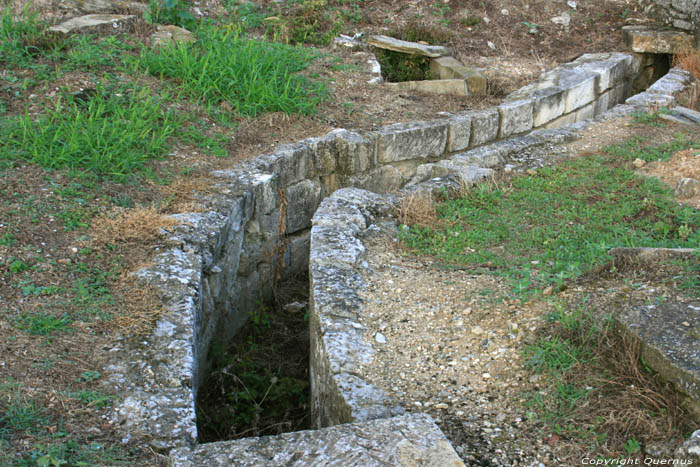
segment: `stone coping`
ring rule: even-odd
[[[542,76],[545,84],[530,85],[496,108],[450,115],[434,121],[394,124],[371,133],[337,129],[324,136],[278,147],[275,152],[244,162],[231,170],[215,172],[210,194],[202,197],[203,212],[175,215],[181,223],[167,231],[168,245],[179,245],[155,256],[153,265],[138,271],[134,275],[160,292],[167,307],[151,335],[123,339],[111,350],[113,363],[104,369],[105,383],[124,396],[115,406],[111,418],[126,431],[149,433],[154,447],[161,450],[196,444],[194,400],[207,368],[206,352],[213,341],[229,341],[246,321],[249,311],[271,295],[268,285],[277,273],[287,277],[308,269],[310,243],[319,248],[324,226],[323,210],[315,222],[316,240],[311,239],[311,219],[322,200],[343,187],[356,187],[376,192],[415,191],[473,182],[491,174],[494,167],[537,163],[538,156],[575,137],[596,116],[625,113],[662,102],[673,103],[671,92],[690,79],[687,74],[675,69],[640,96],[626,100],[631,105],[615,106],[628,96],[629,83],[644,65],[638,56],[615,54],[587,54]],[[368,419],[393,415],[401,411],[353,373],[353,361],[329,356],[325,374],[317,373],[313,378],[329,381],[349,396],[315,396],[319,401],[328,397],[329,411],[338,415],[316,417],[318,426],[337,420]],[[351,283],[357,276],[349,273],[328,284],[327,299],[337,310],[352,309],[354,298],[331,293],[341,280]],[[367,208],[348,205],[347,221],[359,232],[367,219]],[[341,339],[353,328],[350,315],[336,332],[326,327],[319,335]],[[321,284],[319,254],[311,251],[312,284]],[[358,359],[371,357],[371,348],[356,339],[347,345],[357,345]],[[339,203],[344,190],[327,203]],[[352,260],[358,252],[348,251],[347,262]],[[317,326],[336,325],[319,319]],[[348,245],[358,245],[348,233]],[[347,268],[340,262],[326,267]],[[389,209],[388,201],[375,209]],[[321,301],[323,293],[311,299]],[[328,249],[344,246],[329,244]]]

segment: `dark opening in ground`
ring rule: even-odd
[[[252,312],[248,322],[228,346],[213,345],[209,353],[211,369],[199,392],[196,405],[199,439],[201,443],[277,434],[310,428],[309,340],[308,321],[308,277],[292,279],[280,284],[275,294],[275,301],[261,306]]]
[[[661,54],[643,53],[642,56],[642,67],[633,84],[632,89],[632,94],[634,95],[644,91],[652,84],[668,73],[672,66],[673,55],[669,54]]]

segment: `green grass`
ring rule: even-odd
[[[647,162],[656,161],[667,161],[675,152],[692,147],[700,148],[700,138],[689,138],[679,133],[674,140],[668,143],[656,144],[650,144],[644,137],[638,137],[632,138],[622,143],[611,145],[605,148],[607,153],[625,160],[633,160],[639,158]]]
[[[65,314],[59,317],[54,316],[48,313],[42,312],[38,313],[23,313],[17,318],[16,323],[17,328],[32,335],[39,335],[44,336],[52,334],[56,332],[61,332],[70,330],[70,323],[73,321]]]
[[[424,228],[415,226],[402,230],[401,237],[406,246],[419,252],[429,254],[446,263],[472,265],[476,268],[488,264],[496,274],[508,279],[514,295],[525,299],[546,286],[562,287],[566,281],[579,276],[609,261],[608,249],[616,247],[700,247],[700,212],[676,204],[667,189],[656,179],[641,177],[600,155],[574,160],[557,167],[540,169],[535,176],[516,177],[509,186],[480,185],[460,199],[449,200],[438,206],[439,219],[435,226]]]
[[[4,12],[0,18],[0,64],[5,64],[17,66],[25,65],[31,61],[32,57],[43,51],[35,44],[42,36],[43,30],[43,26],[37,19],[37,14],[27,16],[24,20],[18,20],[13,18],[8,7]]]
[[[236,31],[229,31],[211,26],[203,26],[198,31],[196,44],[179,43],[167,46],[156,52],[143,48],[135,67],[154,75],[172,80],[189,96],[212,107],[226,101],[236,114],[248,116],[255,116],[263,112],[276,112],[311,114],[326,95],[326,87],[321,83],[316,83],[297,73],[311,65],[314,54],[308,50],[285,45],[251,40]]]
[[[117,87],[98,84],[92,95],[78,97],[66,94],[42,115],[35,117],[28,114],[0,121],[0,159],[18,159],[30,161],[50,169],[67,169],[74,175],[84,175],[110,178],[119,181],[124,181],[132,175],[145,171],[147,161],[164,157],[169,149],[168,140],[181,121],[175,113],[165,108],[162,102],[165,97],[158,98],[151,96],[148,89],[139,90],[125,86]],[[66,214],[67,220],[66,227],[75,228],[81,225],[81,214]]]

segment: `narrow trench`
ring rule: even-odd
[[[251,312],[250,318],[228,346],[212,345],[208,356],[211,368],[199,392],[196,404],[199,443],[271,435],[307,429],[311,427],[310,410],[308,300],[308,276],[292,278],[278,285],[273,302],[263,304]]]
[[[251,312],[250,319],[227,346],[212,344],[208,354],[210,369],[199,391],[196,403],[196,413],[199,442],[203,443],[277,434],[311,428],[310,406],[308,300],[309,284],[308,276],[297,276],[279,284],[274,291],[274,300],[261,305]],[[672,65],[672,54],[646,54],[644,70],[632,84],[633,94],[640,93],[669,71]]]

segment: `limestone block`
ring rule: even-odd
[[[287,204],[286,217],[286,233],[291,234],[310,227],[312,218],[321,200],[321,186],[319,182],[306,179],[288,187],[285,191]]]
[[[378,143],[377,158],[378,162],[383,164],[402,160],[431,158],[441,156],[445,149],[447,138],[447,121],[431,121],[429,122],[420,122],[400,123],[383,127],[378,131]]]
[[[577,113],[573,112],[562,116],[544,125],[544,128],[548,129],[557,128],[576,122],[576,114]]]
[[[50,28],[49,31],[58,33],[67,34],[79,31],[85,33],[89,32],[114,33],[122,33],[135,22],[136,16],[132,15],[100,14],[93,14],[74,18],[68,20]]]
[[[350,175],[368,170],[375,165],[376,141],[376,135],[364,135],[342,129],[337,129],[322,137],[311,142],[314,171],[316,175],[326,176],[336,172],[342,175]]]
[[[467,95],[467,84],[464,79],[441,79],[437,80],[432,80],[410,81],[391,83],[386,83],[385,86],[389,89],[396,92],[409,92],[414,91],[428,94],[461,96],[463,97]]]
[[[632,74],[632,58],[630,54],[616,53],[597,53],[593,54],[584,54],[571,64],[590,72],[596,73],[599,77],[596,90],[597,94],[602,94],[607,90],[619,84]]]
[[[499,113],[497,109],[489,109],[485,110],[469,112],[472,119],[471,139],[470,146],[476,146],[487,143],[496,139],[497,138],[500,125],[499,119]]]
[[[487,90],[487,81],[484,75],[480,71],[471,68],[467,68],[461,72],[465,75],[465,80],[467,84],[467,90],[470,95],[485,95]]]
[[[471,132],[472,118],[469,112],[448,117],[448,130],[447,151],[450,152],[460,151],[466,149],[469,145]]]
[[[675,98],[672,96],[660,94],[656,94],[647,92],[642,92],[629,98],[624,102],[627,104],[650,109],[658,109],[662,107],[667,107],[675,102]]]
[[[162,47],[171,43],[178,43],[182,42],[187,43],[195,42],[195,38],[191,32],[183,28],[172,25],[158,25],[156,32],[151,35],[151,43],[154,48]]]
[[[532,95],[534,100],[533,119],[533,127],[539,127],[555,119],[563,114],[566,103],[564,90],[558,87],[555,86],[541,90],[535,91]]]
[[[611,98],[613,95],[613,90],[608,90],[599,96],[597,100],[594,103],[594,116],[597,116],[605,112],[615,104],[611,104]]]
[[[673,108],[674,115],[677,115],[696,124],[700,124],[700,112],[681,106],[677,106]]]
[[[594,101],[596,97],[596,91],[598,74],[584,70],[575,69],[563,71],[559,80],[558,85],[566,90],[565,106],[564,113],[569,113]]]
[[[675,54],[694,47],[694,39],[692,35],[687,33],[671,30],[659,30],[644,26],[633,25],[635,26],[624,26],[622,29],[627,45],[631,47],[634,52],[643,53],[666,54]]]
[[[639,341],[641,345],[641,355],[645,362],[664,379],[672,383],[676,389],[688,396],[687,404],[692,409],[700,408],[700,302],[673,303],[634,307],[622,311],[616,318],[621,330]],[[694,411],[696,418],[700,421],[700,411]]]
[[[465,79],[459,72],[461,68],[465,68],[463,64],[453,57],[449,56],[445,56],[441,57],[430,59],[430,72],[432,76],[441,79]]]
[[[378,48],[410,54],[420,55],[430,57],[439,57],[448,54],[448,50],[442,46],[434,46],[401,40],[382,35],[376,35],[368,38],[367,43]]]
[[[295,143],[278,146],[274,153],[257,157],[253,162],[254,167],[262,172],[273,173],[279,178],[279,183],[280,187],[285,187],[307,178],[311,178],[314,174],[314,168],[311,147],[315,142],[313,138]]]
[[[524,99],[526,100],[510,101],[499,106],[498,109],[500,116],[500,123],[499,138],[504,138],[511,135],[528,131],[533,128],[533,115],[534,101],[531,99]]]
[[[404,183],[405,177],[401,170],[393,165],[385,165],[376,168],[364,173],[342,179],[340,185],[343,187],[356,187],[376,193],[390,193],[400,188]]]
[[[191,448],[177,449],[170,454],[170,464],[174,467],[196,467],[200,466],[223,467],[234,465],[243,467],[312,466],[342,467],[351,466],[379,467],[384,466],[411,467],[465,467],[445,437],[429,415],[418,413],[360,423],[340,425],[316,431],[305,431],[286,433],[281,435],[204,444]]]
[[[575,116],[575,120],[576,122],[587,119],[592,119],[595,115],[595,103],[591,103],[584,107],[579,109],[574,112]]]

